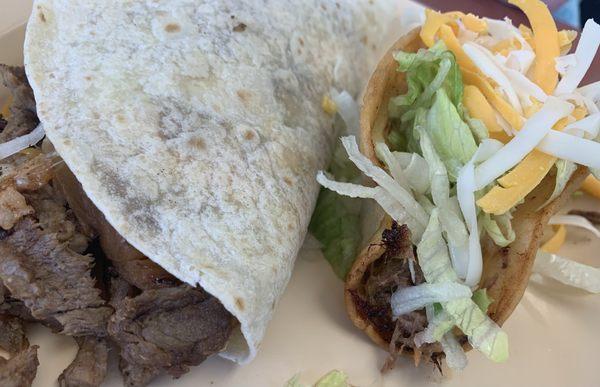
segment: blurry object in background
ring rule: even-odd
[[[600,0],[581,0],[580,9],[580,20],[586,20],[590,18],[594,19],[596,22],[600,22]]]
[[[581,20],[585,20],[592,17],[586,17],[583,19],[580,16],[580,0],[568,0],[562,5],[553,12],[555,19],[564,23],[572,26],[577,28],[581,28]]]

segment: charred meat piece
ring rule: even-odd
[[[2,82],[11,92],[13,99],[10,108],[11,117],[6,122],[0,136],[0,144],[28,133],[34,129],[39,123],[36,111],[36,105],[32,89],[29,84],[23,67],[14,67],[0,64],[0,78]]]
[[[146,373],[155,374],[155,370],[165,370],[174,377],[179,377],[188,371],[189,366],[198,365],[210,355],[218,352],[224,348],[233,328],[235,321],[216,298],[201,290],[182,285],[178,287],[147,290],[133,298],[126,298],[115,304],[116,310],[109,323],[108,330],[111,337],[121,346],[121,356],[125,363],[121,366],[130,374],[124,374],[130,385],[143,385],[143,383],[134,383],[132,379],[147,379],[139,369],[146,369]]]
[[[108,363],[108,344],[106,339],[88,336],[86,337],[80,337],[76,338],[79,348],[77,355],[73,361],[62,373],[59,377],[59,387],[98,387],[102,383],[106,376]]]
[[[400,226],[394,221],[391,228],[384,231],[382,235],[382,239],[386,251],[368,267],[360,287],[351,293],[358,310],[364,319],[370,321],[382,338],[390,344],[389,351],[393,357],[405,351],[414,353],[417,362],[421,353],[427,357],[431,357],[441,350],[436,344],[426,344],[415,352],[414,336],[425,329],[428,324],[424,310],[415,311],[394,319],[392,315],[391,304],[391,296],[397,289],[420,284],[424,282],[423,275],[416,259],[414,248],[410,239],[411,235],[407,225]],[[414,282],[411,274],[410,267],[412,263],[414,274]]]
[[[0,348],[9,353],[10,356],[14,356],[29,347],[29,343],[25,334],[23,325],[20,319],[16,317],[7,315],[0,315]]]
[[[98,235],[102,249],[122,277],[129,283],[142,290],[176,286],[180,284],[178,280],[146,257],[127,242],[105,219],[103,214],[98,210],[85,193],[80,184],[70,170],[63,163],[56,171],[55,179],[64,196],[80,222],[91,232]]]
[[[0,358],[0,386],[5,387],[30,387],[36,375],[39,362],[37,356],[37,346],[33,346],[22,351],[8,360]]]
[[[59,241],[56,234],[43,230],[33,218],[28,217],[19,221],[7,236],[0,241],[0,278],[13,297],[23,302],[34,318],[48,322],[51,326],[56,322],[55,328],[66,334],[79,335],[92,334],[103,335],[106,322],[111,310],[99,296],[100,292],[95,286],[94,281],[90,274],[92,258],[74,252]],[[70,324],[69,318],[82,319],[82,313],[86,315],[86,319],[93,322],[92,327],[83,327],[79,324]]]

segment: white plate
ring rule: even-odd
[[[351,324],[346,315],[343,303],[342,286],[318,251],[303,250],[299,256],[293,276],[270,325],[258,357],[249,365],[241,367],[215,356],[176,381],[163,376],[151,385],[184,387],[217,386],[279,387],[298,372],[303,382],[311,383],[330,370],[339,369],[349,373],[351,383],[358,386],[462,386],[600,386],[600,369],[597,358],[600,345],[600,297],[569,288],[552,281],[532,281],[522,301],[505,326],[510,338],[510,360],[504,364],[493,364],[474,351],[468,354],[470,365],[463,373],[442,376],[429,364],[415,370],[408,359],[401,359],[395,370],[383,376],[378,371],[387,356]],[[40,345],[40,366],[34,383],[36,387],[57,386],[56,378],[75,356],[76,346],[71,338],[51,334],[46,328],[34,324],[28,328],[31,343]],[[22,24],[31,1],[13,0],[0,0],[0,31],[7,31],[0,38],[0,62],[19,63],[24,28],[7,28]],[[569,240],[561,253],[591,264],[599,264],[600,240],[592,240],[585,231],[569,230]],[[598,210],[598,202],[581,196],[570,206]],[[122,386],[113,355],[112,370],[104,386]]]

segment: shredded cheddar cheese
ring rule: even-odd
[[[441,25],[439,28],[440,39],[444,42],[446,46],[455,56],[458,64],[461,69],[465,69],[471,71],[477,71],[477,68],[461,47],[460,43],[451,28],[446,25]]]
[[[327,114],[331,115],[335,115],[337,111],[337,106],[335,102],[328,96],[330,95],[324,94],[322,100],[322,105],[321,103],[322,108]]]
[[[513,207],[536,187],[537,187],[553,166],[557,159],[554,157],[536,150],[530,153],[512,170],[498,180],[498,185],[494,186],[487,194],[476,202],[481,207],[484,212],[499,215],[505,213]],[[582,118],[586,115],[587,111],[580,107],[576,107],[573,112],[571,119],[566,117],[558,121],[554,126],[554,130],[562,130],[573,119],[578,120]]]
[[[487,31],[487,23],[482,19],[472,14],[466,14],[456,11],[452,12],[442,13],[429,9],[425,10],[426,19],[421,29],[420,36],[427,47],[432,47],[435,43],[435,39],[436,35],[440,30],[442,26],[445,26],[451,30],[455,39],[458,32],[458,26],[455,20],[460,20],[466,29],[476,33],[483,33]],[[459,47],[458,40],[456,40]]]
[[[510,3],[518,7],[525,13],[529,20],[532,27],[536,57],[533,69],[533,79],[547,94],[551,94],[554,90],[558,81],[558,73],[555,67],[555,59],[560,55],[560,51],[558,33],[553,17],[545,4],[538,0],[509,0]]]
[[[600,199],[600,181],[593,176],[591,175],[586,178],[581,187],[582,190],[586,193],[596,198]]]
[[[539,248],[543,251],[552,254],[556,254],[560,249],[564,243],[566,239],[567,231],[565,225],[560,225],[554,228],[555,232],[553,236]]]
[[[515,109],[501,96],[497,93],[488,81],[478,74],[464,69],[462,72],[464,83],[478,87],[489,102],[512,127],[519,131],[523,124],[523,119]]]
[[[496,119],[495,111],[478,88],[472,85],[468,85],[464,87],[463,102],[464,105],[467,109],[472,117],[481,120],[485,125],[490,133],[497,132],[504,132],[502,128],[499,124]]]

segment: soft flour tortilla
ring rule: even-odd
[[[391,34],[381,29],[396,17],[392,0],[384,6],[376,1],[182,0],[160,1],[144,0],[36,0],[28,26],[25,47],[26,70],[35,94],[39,116],[52,143],[82,184],[85,191],[115,229],[136,248],[184,282],[198,284],[218,298],[241,323],[241,332],[234,335],[223,356],[243,363],[254,357],[276,304],[289,279],[295,257],[304,237],[319,188],[315,180],[316,172],[326,166],[336,135],[332,128],[332,117],[321,111],[321,98],[333,86],[357,95],[368,76],[369,62],[377,59],[378,40]]]
[[[489,236],[482,240],[483,256],[483,271],[480,287],[485,289],[493,301],[488,310],[489,316],[501,326],[510,316],[524,294],[543,233],[543,229],[547,224],[550,217],[557,212],[579,186],[588,174],[587,168],[579,167],[573,175],[561,195],[548,205],[540,209],[554,189],[555,176],[549,175],[525,198],[524,203],[518,206],[513,215],[512,225],[516,235],[515,241],[505,249],[495,245]],[[397,64],[392,54],[398,51],[415,52],[423,46],[417,28],[399,39],[381,59],[372,76],[366,89],[361,110],[361,151],[375,163],[381,165],[375,154],[373,127],[386,127],[389,98],[406,92],[405,73],[396,72]],[[372,324],[360,315],[351,292],[359,287],[369,265],[381,257],[385,250],[382,240],[382,232],[391,226],[391,219],[385,215],[380,226],[358,256],[346,279],[345,294],[346,308],[350,318],[357,327],[365,332],[375,343],[388,350],[390,345],[380,335]]]

